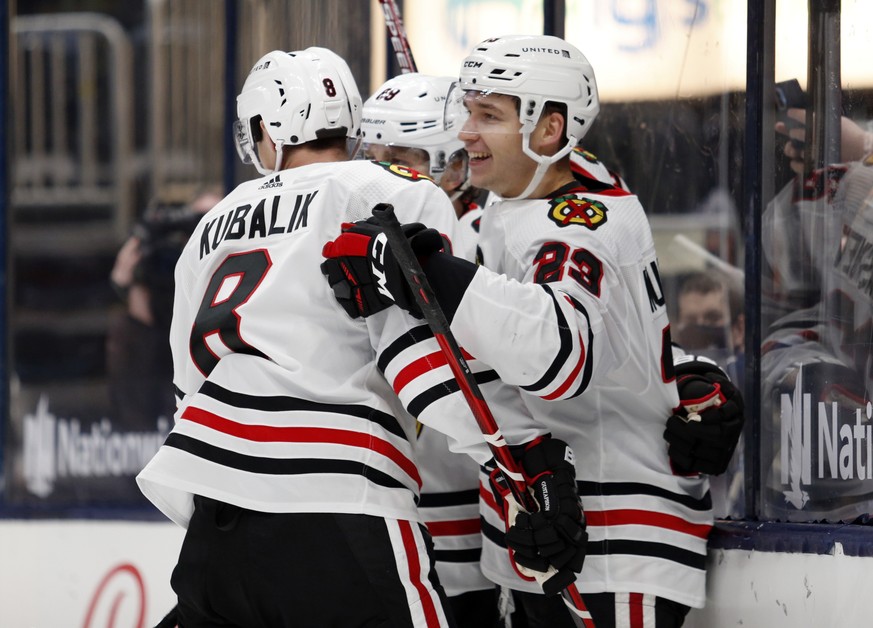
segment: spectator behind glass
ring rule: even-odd
[[[677,343],[687,352],[706,356],[716,361],[728,374],[733,382],[741,389],[743,385],[743,362],[745,330],[745,322],[743,296],[740,286],[734,286],[729,279],[714,271],[698,271],[687,276],[682,282],[679,292],[677,321],[675,326]]]
[[[154,421],[160,417],[171,418],[176,407],[172,384],[172,362],[169,344],[169,325],[172,309],[174,267],[184,245],[199,220],[221,197],[217,190],[204,189],[188,203],[175,198],[156,199],[145,212],[143,217],[117,254],[109,279],[125,306],[110,312],[106,347],[110,398],[113,416],[125,425],[142,428],[154,426]]]
[[[713,360],[724,370],[739,389],[743,390],[744,346],[746,329],[741,286],[737,286],[727,277],[716,271],[696,271],[685,277],[680,285],[677,305],[676,330],[676,342],[688,353],[705,356]],[[710,490],[712,494],[712,512],[718,518],[740,518],[744,515],[743,468],[743,439],[742,434],[726,471],[721,475],[710,477]]]
[[[873,462],[868,455],[873,411],[873,306],[871,302],[873,231],[873,160],[864,154],[872,148],[871,134],[845,117],[841,121],[843,163],[827,165],[804,176],[802,144],[787,142],[784,151],[798,177],[769,204],[764,216],[764,256],[771,274],[764,276],[768,309],[765,313],[764,342],[761,350],[762,388],[762,463],[768,468],[762,513],[769,518],[797,521],[867,521],[873,509]],[[787,132],[796,143],[806,139],[802,125]],[[803,120],[803,111],[790,110],[791,118]],[[786,132],[784,125],[777,124],[777,131]]]

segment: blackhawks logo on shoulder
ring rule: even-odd
[[[590,163],[596,163],[600,160],[592,153],[579,147],[574,147],[573,152]]]
[[[582,225],[593,231],[607,222],[607,208],[602,202],[585,198],[577,198],[573,193],[555,198],[550,200],[549,218],[561,227],[572,225]]]
[[[414,181],[425,180],[435,184],[437,183],[432,178],[413,169],[402,165],[383,161],[373,161],[378,165],[392,173],[403,178]]]

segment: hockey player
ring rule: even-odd
[[[437,251],[417,236],[411,240],[457,338],[469,353],[494,368],[504,382],[521,388],[526,409],[553,435],[570,443],[577,457],[566,461],[578,481],[588,525],[587,559],[576,582],[598,627],[624,625],[634,616],[642,627],[680,627],[689,609],[704,605],[706,541],[713,520],[707,480],[699,472],[719,472],[730,458],[742,423],[741,400],[719,370],[698,364],[698,374],[682,378],[682,386],[700,390],[701,413],[668,420],[669,449],[662,442],[666,419],[679,405],[672,360],[669,327],[650,228],[637,198],[612,184],[581,184],[573,178],[569,155],[595,119],[599,106],[593,70],[578,49],[555,37],[510,36],[485,40],[462,62],[459,103],[470,115],[446,113],[469,151],[472,185],[489,189],[505,199],[484,211],[479,244],[485,269]],[[529,575],[554,563],[554,555],[535,515],[518,515],[503,538],[501,499],[484,510],[483,572],[494,581],[511,589],[525,626],[572,626],[559,598],[545,596]],[[348,228],[336,243],[361,235],[362,226]],[[399,306],[407,302],[402,292],[391,292]],[[351,285],[371,281],[365,276],[348,278]]]
[[[365,102],[362,120],[362,153],[366,159],[396,163],[419,171],[433,178],[452,200],[459,217],[470,209],[469,205],[478,191],[469,188],[466,153],[456,133],[444,129],[443,116],[447,95],[455,79],[408,72],[388,80]]]
[[[466,152],[456,132],[444,130],[443,117],[447,94],[455,82],[454,78],[407,73],[388,80],[364,102],[361,128],[363,141],[362,150],[365,158],[402,165],[431,177],[451,199],[459,220],[453,247],[455,254],[470,259],[474,259],[477,231],[473,221],[482,215],[474,200],[477,190],[469,187]],[[479,517],[479,466],[468,455],[451,453],[446,435],[432,428],[419,426],[415,443],[416,459],[423,480],[419,508],[434,542],[437,574],[447,594],[459,626],[486,628],[497,624],[496,588],[482,573],[479,566],[482,544]],[[422,220],[429,223],[427,215],[423,215]]]
[[[481,195],[479,189],[470,186],[466,152],[456,131],[444,129],[444,113],[446,98],[456,79],[408,72],[388,80],[364,103],[362,121],[362,151],[365,158],[401,164],[431,176],[451,198],[460,222],[453,246],[454,254],[474,261],[482,209],[476,205],[475,198]],[[453,606],[458,624],[480,627],[494,623],[491,613],[496,612],[494,585],[482,575],[479,565],[481,550],[481,527],[479,521],[479,470],[468,457],[449,452],[445,435],[431,429],[420,428],[417,441],[417,458],[424,482],[420,504],[422,514],[434,538],[438,574]],[[597,181],[626,188],[624,181],[589,152],[577,147],[571,152],[571,169],[579,182]],[[513,392],[503,391],[504,398]]]
[[[253,164],[264,177],[241,184],[203,217],[176,264],[174,314],[170,332],[178,404],[173,431],[137,479],[142,492],[166,515],[187,530],[171,580],[177,599],[181,626],[453,626],[433,569],[432,549],[416,505],[422,478],[413,460],[414,418],[449,434],[456,449],[484,462],[490,455],[431,333],[414,318],[396,307],[364,320],[353,320],[343,310],[375,298],[375,284],[338,303],[319,271],[323,246],[341,233],[341,225],[368,216],[377,202],[393,202],[404,221],[426,220],[449,237],[457,224],[450,202],[431,180],[399,165],[347,160],[359,139],[361,99],[346,62],[327,49],[312,48],[292,53],[272,51],[255,63],[237,100],[236,144],[243,162]],[[505,423],[504,430],[510,442],[524,443],[544,435],[543,427]]]

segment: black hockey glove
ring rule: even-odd
[[[322,253],[327,260],[320,265],[338,301],[352,318],[367,317],[395,304],[419,318],[423,317],[403,274],[391,251],[381,227],[373,217],[363,221],[343,224],[342,231],[339,237],[325,245]],[[444,241],[440,233],[420,223],[410,223],[402,226],[403,231],[417,256],[424,257],[442,249]]]
[[[730,381],[725,373],[712,361],[707,358],[698,356],[684,356],[676,361],[675,365],[680,406],[668,420],[664,436],[669,445],[668,452],[674,471],[679,474],[688,475],[698,473],[718,475],[726,470],[738,442],[744,422],[744,403],[740,392]]]
[[[540,509],[534,513],[519,512],[506,534],[506,544],[514,553],[513,558],[519,566],[537,572],[546,572],[551,566],[558,571],[545,581],[539,579],[546,595],[556,594],[573,582],[583,566],[587,542],[586,524],[578,494],[575,478],[575,459],[568,444],[558,439],[547,438],[535,441],[525,449],[520,460],[530,490]]]

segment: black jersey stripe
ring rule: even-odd
[[[551,288],[546,285],[540,285],[547,293],[552,298],[559,330],[560,344],[560,349],[549,367],[543,376],[536,383],[529,385],[521,386],[524,390],[534,393],[544,388],[554,381],[563,365],[565,364],[572,352],[573,345],[571,332],[567,323],[567,321]]]
[[[505,536],[505,531],[494,526],[487,522],[484,517],[480,517],[481,530],[484,537],[500,547],[506,549]]]
[[[481,559],[481,548],[471,548],[473,549],[455,550],[442,550],[438,549],[434,550],[435,559],[437,562],[461,564],[462,563],[478,563]]]
[[[434,508],[478,504],[479,498],[479,489],[470,489],[472,490],[435,493],[422,493],[419,505],[422,508]]]
[[[586,546],[586,555],[590,556],[601,555],[631,555],[645,557],[651,557],[664,559],[703,571],[705,569],[706,553],[700,553],[663,543],[647,541],[621,540],[612,539],[607,541],[589,541]]]
[[[394,341],[385,349],[381,353],[378,357],[377,364],[378,369],[383,373],[391,362],[394,359],[403,351],[423,341],[433,337],[433,333],[427,325],[421,325],[408,331]]]
[[[633,555],[643,557],[651,557],[664,559],[696,569],[705,570],[706,553],[699,553],[663,543],[647,541],[625,540],[611,540],[607,541],[589,541],[586,546],[586,556],[598,556]],[[503,531],[483,520],[481,522],[483,535],[490,541],[500,547],[506,549],[505,536]]]
[[[435,385],[427,389],[414,397],[407,406],[407,410],[415,417],[419,416],[421,412],[431,404],[442,398],[460,390],[458,382],[454,379],[450,379]],[[499,379],[498,374],[492,370],[486,370],[480,372],[474,373],[474,379],[480,385]]]
[[[611,482],[601,483],[586,481],[577,481],[577,485],[580,496],[613,496],[628,495],[651,496],[669,500],[696,511],[704,512],[712,509],[712,500],[709,491],[702,498],[698,499],[691,496],[677,493],[655,486],[641,483],[623,482]]]
[[[232,391],[218,385],[211,381],[205,381],[198,392],[230,406],[261,411],[274,412],[321,412],[346,415],[374,422],[390,433],[406,440],[406,434],[395,417],[387,413],[362,405],[340,404],[327,404],[286,396],[258,396]]]
[[[594,336],[590,318],[585,307],[576,299],[568,295],[568,297],[576,310],[580,312],[585,317],[588,329],[588,336],[586,348],[585,363],[581,382],[579,387],[569,398],[576,397],[586,390],[590,382],[593,369],[593,358]]]
[[[253,473],[269,475],[303,475],[326,474],[360,475],[377,485],[393,489],[412,489],[396,478],[388,474],[356,461],[346,460],[311,458],[273,458],[257,457],[230,451],[178,433],[170,433],[164,444],[181,450],[203,459],[228,468]]]

